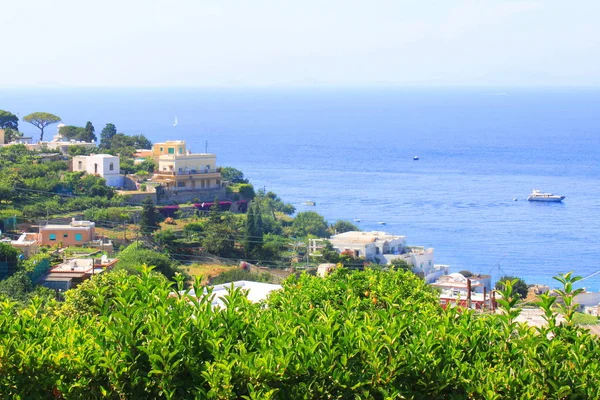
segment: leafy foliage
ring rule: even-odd
[[[147,196],[145,200],[142,203],[142,212],[141,212],[139,225],[140,231],[143,235],[148,235],[157,230],[161,228],[158,226],[160,216],[150,196]]]
[[[111,137],[110,142],[110,152],[114,154],[119,154],[123,156],[131,157],[136,149],[147,149],[151,148],[152,144],[144,135],[132,135],[130,136],[123,133],[117,133]]]
[[[141,264],[145,264],[154,267],[155,271],[160,273],[169,279],[173,279],[175,275],[179,270],[175,262],[169,258],[166,254],[150,249],[145,248],[139,243],[133,243],[119,253],[118,258],[119,260],[116,267],[117,270],[124,270],[130,273],[138,273],[137,269]]]
[[[244,248],[246,256],[258,256],[262,253],[263,237],[263,227],[260,207],[255,203],[251,203],[248,210],[246,217],[244,244]]]
[[[328,225],[323,216],[313,211],[306,211],[298,213],[292,225],[292,228],[296,236],[303,236],[312,235],[323,238],[326,238],[330,236],[328,229]]]
[[[11,129],[17,131],[18,131],[18,121],[19,121],[18,117],[14,114],[10,112],[4,110],[0,110],[0,129]]]
[[[43,141],[44,128],[51,124],[59,122],[61,118],[53,114],[45,112],[35,112],[23,117],[23,121],[30,123],[40,129],[40,141]]]
[[[347,232],[352,231],[360,231],[360,229],[355,225],[348,221],[343,220],[339,220],[337,221],[331,225],[331,229],[332,233],[336,233],[338,234]]]
[[[403,259],[397,258],[392,260],[391,265],[397,268],[402,270],[411,271],[413,266],[406,261]]]
[[[7,299],[24,305],[32,301],[43,301],[45,302],[55,297],[54,291],[44,287],[35,285],[32,282],[26,271],[19,271],[6,279],[0,281],[0,300]]]
[[[523,279],[514,276],[504,275],[496,282],[495,287],[498,290],[502,290],[506,285],[506,281],[511,281],[513,290],[520,299],[523,299],[527,297],[528,289],[527,285]]]
[[[246,184],[249,183],[247,179],[244,178],[243,172],[235,168],[224,166],[226,167],[221,167],[220,171],[221,175],[223,181],[228,181],[232,183],[242,183]]]
[[[542,300],[541,308],[548,313],[549,326],[534,329],[513,321],[518,312],[512,306],[512,284],[503,293],[505,301],[501,315],[479,315],[470,310],[440,309],[436,293],[410,273],[369,270],[351,273],[340,268],[325,279],[304,275],[286,280],[283,291],[274,292],[265,305],[249,303],[239,288],[232,288],[225,297],[226,308],[211,307],[211,290],[205,296],[198,280],[193,287],[199,298],[186,294],[181,280],[175,286],[144,267],[138,275],[99,275],[68,294],[65,306],[32,302],[24,309],[9,301],[0,302],[0,392],[7,398],[121,398],[210,399],[239,398],[253,399],[390,398],[437,399],[600,398],[600,342],[572,323],[556,325],[551,300]],[[565,287],[567,297],[574,294]]]
[[[110,149],[112,146],[112,138],[117,134],[117,130],[114,124],[110,123],[107,123],[105,127],[102,130],[100,136],[100,143],[99,147],[103,149]]]
[[[6,128],[4,134],[4,143],[9,143],[13,141],[15,141],[23,136],[23,133],[11,128]]]
[[[87,142],[96,142],[96,135],[95,137],[93,126],[90,128],[79,127],[71,125],[66,125],[59,128],[59,133],[67,140],[73,140]],[[88,122],[90,125],[92,124]]]
[[[210,284],[213,285],[221,284],[243,280],[259,282],[268,283],[272,282],[272,278],[270,274],[266,273],[259,273],[251,272],[246,270],[238,269],[234,269],[232,270],[226,271],[218,275],[210,280]]]
[[[84,213],[84,217],[86,220],[95,221],[99,225],[108,222],[121,223],[130,222],[136,209],[132,207],[93,207],[88,209]]]

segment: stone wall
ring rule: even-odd
[[[213,201],[216,196],[221,200],[226,200],[226,193],[225,188],[219,188],[217,189],[206,189],[174,192],[166,191],[159,196],[159,204],[163,205],[172,204],[179,204],[189,202],[197,198],[199,202],[208,202]]]

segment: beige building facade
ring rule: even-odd
[[[159,183],[168,191],[193,191],[200,190],[217,189],[221,187],[221,175],[216,166],[216,155],[209,153],[201,153],[193,154],[186,147],[186,141],[169,141],[161,143],[157,143],[153,145],[152,154],[152,158],[157,162],[158,166],[151,180]]]

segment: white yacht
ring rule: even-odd
[[[565,197],[566,196],[553,195],[555,194],[549,193],[544,193],[539,190],[533,189],[531,194],[528,196],[527,200],[530,201],[554,202],[561,202]]]

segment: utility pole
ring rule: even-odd
[[[208,153],[208,140],[206,140],[205,143],[205,153]]]
[[[310,245],[310,239],[307,239],[307,244],[306,261],[306,268],[308,268],[309,264]]]

